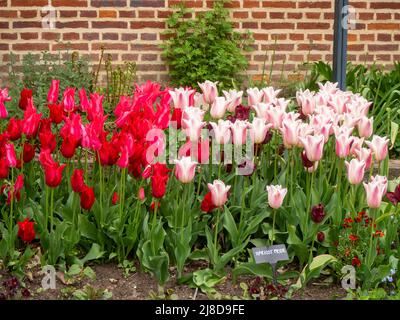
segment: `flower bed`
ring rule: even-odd
[[[60,94],[58,81],[54,80],[48,94],[46,111],[39,113],[32,100],[32,91],[22,90],[19,104],[23,117],[7,119],[8,89],[0,90],[0,171],[2,208],[0,258],[4,267],[23,278],[25,264],[40,251],[41,266],[52,265],[65,272],[73,265],[84,266],[89,260],[116,261],[126,266],[134,259],[162,285],[168,281],[171,266],[175,267],[179,281],[199,288],[212,296],[214,285],[223,280],[228,266],[232,269],[233,280],[244,274],[260,276],[269,284],[275,277],[271,265],[255,263],[250,248],[283,244],[287,246],[288,260],[278,262],[277,280],[289,296],[328,266],[332,277],[340,279],[343,266],[354,266],[358,285],[364,289],[377,286],[385,278],[397,272],[398,218],[399,187],[395,190],[395,182],[388,183],[388,139],[373,134],[373,119],[367,116],[371,104],[359,95],[341,91],[332,83],[321,84],[318,92],[298,91],[295,102],[279,97],[280,90],[249,88],[245,99],[242,91],[224,91],[221,97],[216,84],[208,81],[199,85],[201,92],[186,88],[162,88],[156,83],[138,84],[132,96],[122,96],[112,114],[104,114],[101,95],[94,93],[88,97],[85,89],[68,88]],[[187,273],[184,268],[189,262],[199,260],[207,264],[204,268]],[[374,163],[379,171],[374,174]]]

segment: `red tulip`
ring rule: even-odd
[[[113,196],[112,197],[112,204],[115,205],[117,204],[119,200],[119,196],[117,192],[114,192]]]
[[[84,174],[83,170],[79,169],[75,169],[71,177],[71,182],[72,190],[77,193],[81,193],[83,190],[85,186],[84,178]]]
[[[25,110],[26,110],[27,107],[29,102],[29,99],[32,99],[32,90],[25,88],[21,91],[20,95],[19,106],[20,109]]]
[[[0,119],[5,118],[3,119],[7,118],[8,114],[4,102],[11,101],[11,97],[8,96],[8,88],[2,89],[0,87]]]
[[[55,188],[61,183],[62,177],[62,172],[66,165],[64,164],[60,165],[56,163],[52,166],[47,166],[44,168],[45,172],[45,181],[46,185],[50,187]]]
[[[28,107],[24,113],[24,116],[22,128],[22,132],[26,135],[28,139],[33,138],[37,135],[37,132],[39,127],[40,121],[42,114],[38,114],[37,111],[33,105],[31,106],[33,107]]]
[[[16,167],[17,163],[16,155],[15,152],[14,145],[9,143],[7,143],[4,145],[5,149],[5,154],[6,162],[9,167]]]
[[[75,88],[66,88],[63,95],[62,104],[63,110],[68,113],[73,112],[75,108]]]
[[[41,149],[49,149],[51,153],[55,150],[57,144],[56,140],[56,136],[50,131],[46,131],[44,132],[40,132],[39,134],[39,138],[41,145]]]
[[[35,154],[35,149],[36,147],[27,142],[25,142],[23,148],[23,159],[24,163],[28,163],[34,158]]]
[[[73,136],[66,136],[63,140],[63,141],[60,148],[61,153],[65,158],[69,159],[73,157],[75,153],[76,147],[76,142]]]
[[[88,110],[89,106],[89,101],[87,97],[86,90],[83,88],[79,90],[79,94],[80,102],[81,111],[86,112]]]
[[[49,104],[48,106],[50,113],[50,119],[51,119],[53,123],[58,124],[62,122],[63,118],[64,115],[63,110],[61,105],[53,104]]]
[[[201,210],[208,213],[215,209],[217,207],[213,204],[212,200],[212,196],[211,192],[208,192],[205,196],[201,204]]]
[[[165,195],[167,182],[168,182],[168,176],[166,175],[154,175],[151,177],[152,195],[153,197],[157,198],[161,198]]]
[[[89,211],[92,207],[95,201],[95,197],[94,193],[93,188],[89,187],[85,185],[80,195],[80,204],[82,208]]]
[[[6,159],[2,158],[0,158],[0,179],[4,179],[8,178],[9,174],[9,167],[7,163]]]
[[[52,80],[50,88],[48,93],[47,100],[49,104],[53,104],[57,103],[58,99],[59,91],[59,86],[60,80]]]
[[[138,192],[138,199],[142,201],[145,199],[145,191],[143,187],[141,187]]]
[[[18,236],[25,242],[29,243],[33,241],[35,239],[36,235],[34,230],[34,226],[35,222],[30,222],[28,218],[27,217],[24,221],[20,222],[18,222],[18,228],[19,226],[18,232]]]
[[[20,139],[22,134],[22,121],[19,119],[11,118],[9,121],[8,127],[7,128],[7,132],[11,141],[14,141]]]

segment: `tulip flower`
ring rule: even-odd
[[[251,108],[255,111],[258,118],[268,119],[267,110],[269,110],[269,107],[270,109],[272,105],[271,104],[259,103],[258,104],[252,105],[251,104]]]
[[[72,190],[77,193],[81,193],[83,190],[85,185],[84,178],[84,173],[82,169],[75,169],[71,177],[71,182]]]
[[[328,100],[328,105],[338,114],[342,115],[345,111],[346,109],[346,105],[348,101],[348,97],[339,93],[337,94],[330,93],[331,97],[329,101]]]
[[[254,106],[262,102],[263,96],[263,92],[261,91],[257,88],[250,88],[246,90],[248,97],[248,105],[250,106]]]
[[[65,112],[69,113],[74,111],[75,107],[75,88],[66,88],[63,94],[62,105],[63,108]]]
[[[269,129],[273,126],[269,123],[267,124],[265,119],[264,119],[256,117],[252,120],[254,121],[248,125],[251,131],[251,135],[253,143],[256,144],[261,144],[264,142]]]
[[[345,161],[346,169],[347,167],[347,172],[349,183],[355,185],[359,184],[363,181],[365,169],[366,165],[364,160],[360,161],[356,159],[353,159],[349,162]]]
[[[359,119],[357,126],[360,137],[363,137],[368,138],[372,135],[373,131],[373,118],[368,118],[364,116]]]
[[[212,82],[207,80],[203,83],[198,83],[199,86],[202,91],[203,95],[204,102],[210,105],[213,103],[218,95],[217,82]]]
[[[193,105],[194,107],[201,108],[205,111],[208,111],[209,107],[205,102],[204,99],[203,94],[196,92],[193,97],[194,102]]]
[[[192,118],[188,120],[182,118],[182,127],[185,127],[184,131],[186,135],[190,140],[191,141],[197,141],[200,139],[201,135],[201,131],[205,124],[206,123],[196,118]]]
[[[8,88],[1,89],[0,87],[0,119],[4,119],[7,118],[8,114],[4,102],[7,102],[12,100],[12,98],[8,96]]]
[[[19,119],[11,118],[9,121],[7,128],[7,132],[11,141],[15,141],[20,139],[22,134],[22,121]]]
[[[22,127],[22,131],[27,137],[28,138],[34,138],[37,134],[37,132],[39,127],[40,121],[42,115],[41,113],[37,113],[37,111],[34,107],[32,108],[27,108],[27,109],[24,113],[24,117]]]
[[[4,179],[8,178],[9,174],[9,167],[7,163],[6,159],[2,158],[0,158],[0,179]]]
[[[379,208],[381,204],[382,199],[386,192],[387,184],[387,182],[385,185],[384,181],[381,181],[380,179],[372,179],[371,182],[367,183],[364,182],[363,184],[366,192],[367,204],[369,208]]]
[[[194,178],[197,162],[193,161],[192,161],[191,157],[183,157],[179,160],[174,160],[175,166],[175,175],[177,179],[181,182],[186,184],[187,183],[191,182]]]
[[[119,200],[119,196],[117,192],[114,192],[112,198],[112,205],[116,205],[117,204]]]
[[[319,82],[318,83],[318,84],[320,91],[330,94],[334,94],[338,92],[339,90],[339,88],[337,88],[338,84],[337,82],[335,83],[333,83],[328,81],[323,84]]]
[[[81,88],[78,93],[79,95],[80,103],[80,107],[81,111],[85,112],[89,109],[90,105],[86,92],[87,91],[83,88]]]
[[[384,195],[386,194],[387,190],[388,181],[387,177],[379,175],[375,175],[377,176],[372,176],[370,181],[372,182],[376,182],[377,183],[382,187],[382,191]]]
[[[242,100],[243,92],[243,91],[230,90],[228,91],[223,90],[223,93],[226,99],[227,103],[227,110],[230,112],[235,112],[236,107],[240,105]]]
[[[281,107],[271,107],[266,110],[266,115],[268,122],[272,123],[274,129],[278,130],[282,125],[282,123],[285,112]]]
[[[388,144],[389,140],[385,137],[381,137],[376,135],[374,135],[372,139],[372,141],[367,141],[365,142],[370,148],[373,153],[375,158],[377,162],[379,162],[383,161],[386,157],[388,153]]]
[[[311,210],[311,218],[313,222],[318,223],[322,222],[323,218],[324,220],[325,214],[324,206],[321,202],[320,204],[313,206]]]
[[[46,185],[52,188],[55,188],[60,185],[62,178],[62,173],[66,165],[64,164],[60,165],[56,163],[54,165],[50,166],[45,166],[44,171],[45,169],[45,181]]]
[[[36,236],[34,228],[35,222],[31,222],[27,217],[25,220],[21,222],[17,222],[18,226],[18,237],[20,237],[22,241],[28,243],[32,242],[35,238]]]
[[[313,162],[321,160],[323,154],[324,140],[324,136],[322,135],[315,136],[309,135],[304,138],[305,137],[298,137],[301,142],[304,148],[306,155],[309,160]]]
[[[349,138],[353,139],[352,140],[350,144],[350,154],[356,157],[357,156],[357,152],[362,148],[364,142],[364,138],[359,138],[355,136],[353,136]]]
[[[59,86],[60,80],[52,80],[50,88],[48,92],[47,100],[49,104],[56,104],[58,100],[59,90]]]
[[[70,159],[71,158],[74,156],[77,145],[76,146],[77,143],[75,139],[72,135],[67,135],[63,140],[60,149],[60,151],[64,158]]]
[[[207,184],[208,188],[211,193],[211,197],[212,203],[215,207],[221,207],[226,203],[228,195],[228,191],[230,190],[231,186],[225,186],[224,182],[220,180],[215,180],[214,179],[213,184],[209,183]]]
[[[214,138],[218,144],[222,145],[228,143],[231,137],[230,126],[231,128],[231,122],[229,121],[220,119],[219,121],[218,119],[218,123],[212,122],[209,123],[212,128],[212,133]]]
[[[386,196],[393,205],[396,206],[400,201],[400,185],[397,185],[397,186],[394,191],[395,192],[387,192]]]
[[[28,163],[34,158],[35,154],[35,145],[30,144],[29,142],[25,142],[23,148],[23,159],[24,163]]]
[[[268,203],[271,208],[276,209],[280,208],[287,193],[287,189],[283,188],[279,185],[273,186],[275,185],[270,185],[266,187],[266,189],[268,193]]]
[[[265,103],[274,103],[278,95],[281,91],[281,89],[276,90],[271,86],[270,86],[262,89],[261,88],[262,97],[262,101]]]
[[[9,143],[7,143],[4,145],[5,151],[5,156],[6,162],[8,167],[16,167],[17,163],[17,161],[15,152],[14,145]]]
[[[232,141],[234,145],[242,145],[246,143],[247,134],[247,130],[250,124],[246,121],[237,120],[231,125],[232,137]]]
[[[216,97],[214,101],[211,106],[210,113],[211,117],[215,119],[222,119],[225,114],[227,106],[227,102],[225,98],[223,97]]]
[[[141,202],[142,201],[145,199],[145,191],[143,187],[141,187],[138,192],[138,198]]]
[[[82,192],[80,194],[80,202],[81,208],[86,209],[84,210],[90,211],[95,201],[95,196],[93,188],[89,187],[85,185],[83,188]]]
[[[212,200],[212,196],[211,192],[208,192],[204,197],[201,203],[201,211],[208,213],[215,209],[217,207],[213,204]]]
[[[50,116],[49,116],[53,123],[58,124],[62,122],[63,118],[64,115],[63,110],[61,105],[51,104],[49,104],[48,107],[50,112]]]
[[[350,137],[345,134],[341,134],[338,136],[336,136],[336,142],[335,140],[336,148],[336,155],[340,158],[345,158],[349,155],[350,151],[350,147],[352,142],[353,141],[351,137]]]
[[[310,92],[308,89],[304,91],[299,90],[301,91],[296,92],[296,95],[297,103],[301,109],[301,113],[306,116],[309,115],[313,114],[316,106],[315,98],[314,97],[314,93]]]
[[[372,151],[369,149],[365,148],[361,148],[361,149],[355,151],[356,155],[358,160],[363,160],[365,163],[366,164],[365,169],[368,170],[370,169],[372,162]]]
[[[21,91],[20,96],[19,104],[19,108],[24,111],[25,111],[28,106],[29,100],[30,99],[32,99],[32,90],[25,88]]]
[[[298,129],[299,127],[300,122],[298,121],[287,119],[282,120],[282,125],[280,129],[283,138],[283,142],[286,148],[290,149],[294,146],[298,145],[299,141]]]
[[[151,177],[151,181],[152,195],[154,198],[161,198],[165,195],[166,191],[166,187],[168,180],[168,176],[166,175],[154,175]]]
[[[184,120],[188,121],[192,119],[198,120],[199,121],[203,121],[205,113],[206,112],[197,107],[187,107],[189,108],[185,108],[182,112],[182,120]],[[185,129],[186,127],[183,125],[181,126]]]
[[[190,102],[191,98],[194,94],[196,90],[192,90],[183,88],[178,88],[180,89],[170,90],[168,92],[171,97],[173,101],[174,108],[177,109],[185,109],[186,107],[193,106]]]

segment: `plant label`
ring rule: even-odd
[[[276,262],[287,260],[289,259],[286,247],[283,243],[278,245],[273,245],[269,247],[258,247],[252,248],[253,254],[255,261],[257,264],[264,263],[268,263],[272,265],[278,263]]]

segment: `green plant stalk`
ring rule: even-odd
[[[52,232],[54,227],[54,211],[53,213],[54,207],[54,188],[51,188],[50,195],[50,209],[51,225],[50,232]]]
[[[277,163],[279,152],[279,143],[278,136],[279,135],[275,134],[275,150],[274,167],[274,182],[277,182],[278,180],[277,174],[278,176],[277,169]]]
[[[373,230],[373,226],[375,222],[376,217],[376,213],[378,209],[372,208],[370,210],[371,221],[370,230],[370,236],[368,252],[367,259],[367,265],[370,269],[371,267],[373,262],[372,261],[372,253],[374,249],[373,247],[372,249],[373,241],[373,234],[374,236]]]
[[[273,209],[273,217],[272,232],[272,236],[270,240],[271,246],[273,245],[275,237],[275,229],[276,213],[276,209]]]
[[[243,220],[245,205],[245,192],[247,188],[247,177],[245,176],[243,176],[243,192],[241,198],[241,208],[239,224],[239,233],[240,235],[242,230],[243,224]],[[255,174],[256,173],[253,173],[253,177]]]
[[[268,82],[268,86],[270,86],[272,81],[272,75],[273,69],[275,62],[276,47],[277,41],[277,37],[275,37],[274,42],[274,47],[271,59],[271,64],[270,69]]]
[[[196,196],[196,198],[198,198],[200,194],[200,192],[202,177],[203,171],[201,167],[199,171],[198,182]]]
[[[343,159],[339,158],[338,172],[336,185],[336,189],[338,197],[338,200],[340,204],[342,198],[341,193],[341,183],[343,167],[344,164]],[[340,223],[340,222],[342,218],[341,215],[339,218],[338,216],[336,222]]]
[[[13,213],[14,205],[14,182],[14,171],[12,166],[11,169],[11,183],[12,187],[10,191],[11,200],[10,203],[10,212],[8,222],[8,226],[9,232],[12,232],[12,230],[14,223],[14,211]]]
[[[103,210],[103,180],[102,167],[100,162],[98,162],[99,175],[100,189],[100,226],[102,227],[104,223]],[[100,156],[98,151],[98,157],[100,160]]]
[[[221,208],[217,208],[216,220],[214,234],[214,244],[215,254],[217,255],[218,241],[218,231],[219,227],[220,213]],[[216,256],[214,257],[213,258],[214,262],[218,261],[217,260],[217,256]]]

